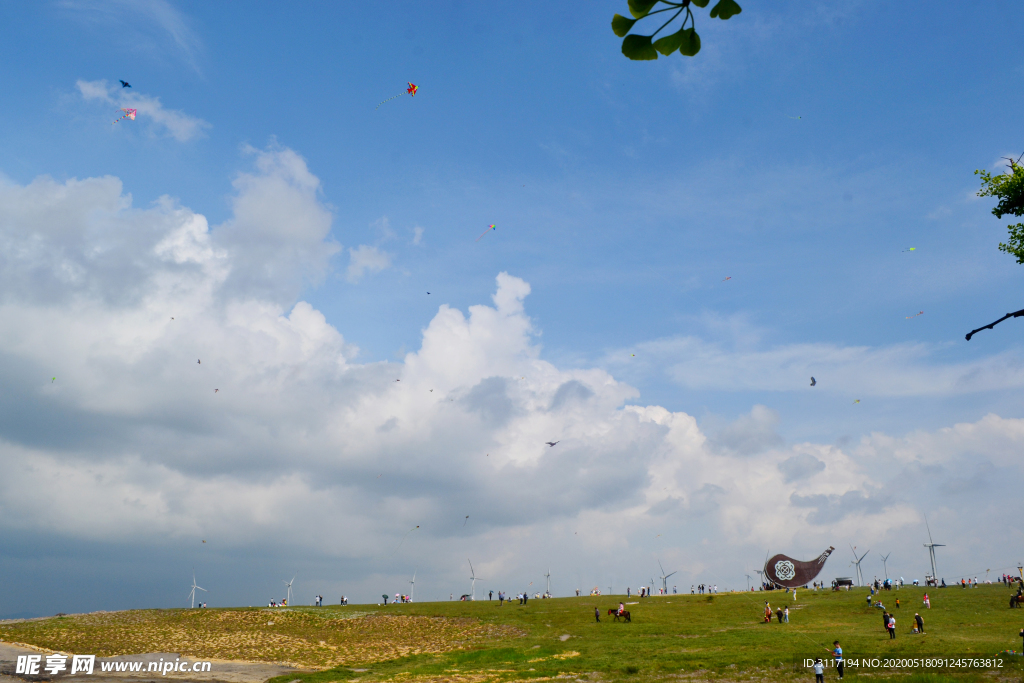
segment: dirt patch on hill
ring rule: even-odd
[[[526,635],[514,627],[482,624],[476,619],[419,616],[381,615],[350,616],[321,614],[314,611],[270,610],[151,610],[87,615],[0,626],[0,639],[63,652],[112,656],[149,652],[176,652],[191,658],[277,663],[303,668],[323,669],[341,665],[378,662],[416,654],[441,653],[483,643]]]

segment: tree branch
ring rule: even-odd
[[[1006,315],[990,324],[973,330],[966,335],[966,340],[969,341],[974,334],[985,329],[992,329],[998,324],[1009,318],[1015,318],[1024,316],[1024,308],[1015,312],[1006,314]]]

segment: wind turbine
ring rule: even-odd
[[[926,526],[929,537],[929,544],[924,544],[924,547],[928,548],[930,557],[932,575],[932,579],[937,581],[937,574],[935,556],[935,547],[945,547],[945,544],[936,544],[934,543],[930,533],[930,527],[927,522],[927,518],[925,515]]]
[[[550,569],[548,568],[547,572],[544,576],[546,577],[546,594],[550,596]]]
[[[202,591],[207,592],[206,589],[199,587],[196,583],[195,571],[193,574],[193,580],[192,589],[190,594],[191,604],[192,609],[195,607],[194,602],[195,592],[197,589]]]
[[[865,552],[860,558],[857,558],[856,551],[856,547],[851,545],[855,560],[852,564],[855,566],[856,570],[858,586],[862,586],[863,584],[862,574],[860,565],[862,561],[870,551]]]
[[[470,565],[471,571],[471,599],[475,602],[475,581],[481,577],[476,577],[471,561],[467,559]]]
[[[887,567],[886,563],[888,558],[891,555],[891,551],[889,554],[882,556],[883,565],[885,572],[885,576],[886,580],[888,579],[887,574]]]
[[[414,587],[416,574],[416,570],[414,568],[414,575],[411,581],[410,582],[411,587],[410,592],[410,601],[414,601]]]
[[[291,603],[291,590],[293,582],[294,582],[294,575],[292,581],[286,581],[282,580],[285,585],[286,585],[287,589],[287,594],[286,601],[290,607]]]
[[[668,574],[665,574],[664,570],[660,561],[658,559],[659,567],[662,573],[661,579],[663,584],[663,594],[668,594],[667,589],[667,578],[669,578],[676,573],[678,570]]]

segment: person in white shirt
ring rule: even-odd
[[[814,663],[813,667],[815,672],[815,677],[816,683],[823,683],[823,676],[824,666],[821,658],[817,658]]]

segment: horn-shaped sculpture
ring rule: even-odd
[[[808,562],[796,560],[780,553],[767,560],[764,569],[766,578],[778,586],[792,588],[802,586],[813,581],[823,568],[826,561],[834,548],[830,547],[816,559]]]

